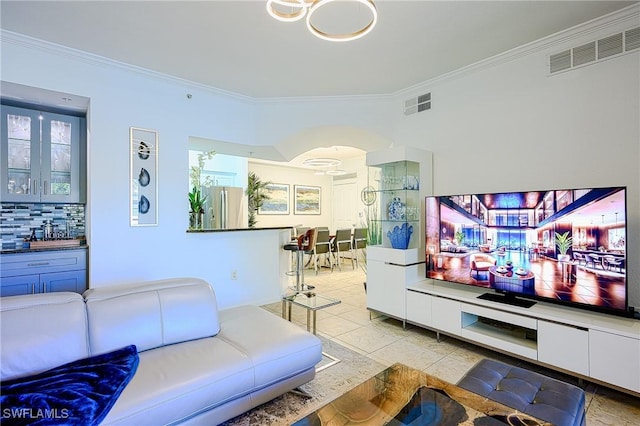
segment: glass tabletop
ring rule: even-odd
[[[522,425],[551,426],[551,424],[540,420],[418,370],[401,364],[395,364],[345,393],[294,424],[294,426],[323,425],[391,425],[398,426],[423,425],[449,425],[468,424],[489,426]]]
[[[332,298],[314,293],[301,293],[283,297],[283,300],[310,310],[316,310],[321,309],[341,303],[339,299]]]

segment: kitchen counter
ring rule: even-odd
[[[56,247],[30,248],[3,249],[0,252],[0,254],[7,254],[26,253],[45,252],[52,251],[69,250],[88,249],[88,245],[84,244],[85,245],[62,247]]]
[[[274,230],[279,230],[292,229],[294,226],[282,226],[280,227],[270,227],[248,228],[244,228],[222,229],[189,229],[185,232],[190,233],[208,233],[225,232],[248,231]]]

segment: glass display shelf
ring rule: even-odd
[[[363,200],[368,207],[368,220],[370,227],[369,233],[376,237],[368,239],[370,245],[404,250],[417,247],[418,239],[412,235],[418,231],[420,226],[420,189],[419,177],[420,165],[416,162],[404,160],[369,166],[368,186],[363,193]]]

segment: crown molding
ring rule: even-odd
[[[6,43],[72,60],[105,69],[114,69],[164,81],[173,84],[201,90],[243,102],[254,102],[255,99],[247,96],[202,84],[178,77],[158,72],[134,65],[107,58],[87,52],[46,41],[10,31],[0,29],[0,43]]]
[[[255,104],[259,103],[292,102],[330,102],[350,100],[355,101],[390,100],[392,95],[361,95],[339,96],[282,97],[256,98],[217,88],[174,76],[158,72],[134,65],[111,59],[84,51],[64,46],[11,31],[0,29],[0,43],[6,43],[79,62],[105,69],[115,69],[164,81],[169,83],[188,87],[193,89],[197,89],[243,102]]]
[[[471,73],[515,60],[588,35],[627,22],[640,23],[640,4],[635,4],[564,30],[453,71],[395,92],[387,94],[336,96],[280,97],[256,98],[202,84],[111,59],[6,30],[0,29],[0,43],[7,43],[73,60],[108,69],[116,69],[168,82],[174,84],[197,89],[251,104],[284,102],[289,103],[352,101],[388,101],[411,96],[443,82],[455,79]]]
[[[395,92],[392,96],[404,98],[430,90],[431,87],[449,80],[453,80],[475,72],[519,59],[559,45],[569,43],[575,39],[582,38],[594,33],[599,32],[608,28],[624,24],[628,22],[632,28],[640,24],[640,4],[635,4],[619,10],[531,42],[493,56],[434,78]]]

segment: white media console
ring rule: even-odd
[[[420,326],[554,369],[570,373],[577,377],[603,384],[636,396],[640,396],[640,320],[618,317],[539,301],[529,309],[477,298],[488,289],[469,287],[427,279],[404,286],[405,300],[404,316],[395,306],[392,312],[386,312],[383,306],[369,308]],[[401,289],[394,286],[395,292]],[[389,300],[395,299],[389,295]]]

